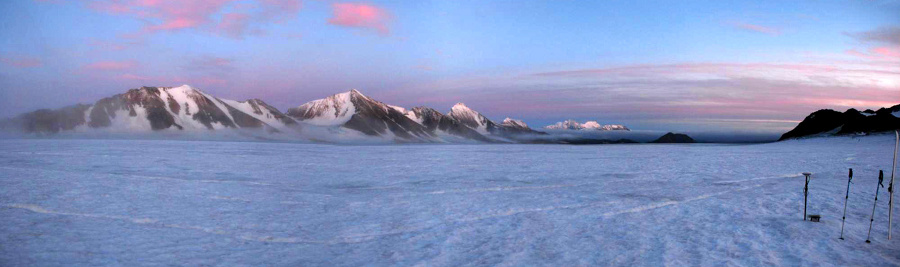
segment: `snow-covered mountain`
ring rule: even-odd
[[[564,130],[591,130],[614,131],[630,131],[630,129],[623,125],[602,125],[595,121],[588,121],[582,124],[574,120],[565,120],[567,121],[557,123],[553,125],[549,125],[544,127],[545,129]]]
[[[55,110],[40,110],[22,115],[13,119],[9,124],[17,125],[26,132],[48,132],[53,133],[61,131],[96,128],[117,131],[199,130],[207,129],[212,130],[228,128],[258,128],[273,132],[281,131],[296,125],[295,121],[281,113],[276,109],[257,99],[239,102],[219,99],[187,85],[176,87],[144,87],[129,90],[125,93],[101,99],[92,105],[77,105]]]
[[[355,90],[334,95],[322,99],[311,101],[297,107],[288,109],[287,115],[296,119],[301,122],[319,126],[331,126],[342,127],[358,131],[370,136],[378,136],[399,141],[439,141],[434,134],[421,124],[407,117],[404,109],[386,104],[372,99]]]
[[[54,133],[62,131],[85,131],[91,129],[105,129],[117,132],[194,131],[228,129],[263,129],[269,132],[283,132],[287,130],[301,138],[340,142],[342,138],[373,137],[377,139],[402,142],[452,142],[468,140],[482,142],[526,142],[529,135],[542,135],[546,133],[533,130],[523,121],[507,118],[499,124],[461,103],[455,104],[447,114],[422,106],[409,109],[380,102],[353,90],[312,101],[290,109],[284,113],[258,99],[239,101],[221,99],[187,85],[176,87],[143,87],[102,99],[91,105],[77,105],[54,110],[40,110],[24,114],[10,120],[0,121],[0,128],[21,130],[28,133]],[[325,139],[320,134],[328,135]]]
[[[405,113],[407,117],[426,127],[430,131],[440,136],[447,135],[455,136],[463,138],[486,142],[494,141],[474,129],[467,126],[461,122],[441,113],[434,109],[428,107],[421,106],[415,107]]]
[[[447,116],[471,128],[484,135],[491,135],[506,138],[514,138],[518,135],[529,134],[546,134],[529,128],[523,121],[506,118],[502,124],[498,124],[492,121],[478,112],[470,108],[463,103],[456,103],[451,109]]]
[[[410,109],[383,103],[370,98],[355,90],[312,101],[288,110],[287,115],[296,119],[300,122],[318,126],[345,128],[358,131],[366,135],[392,139],[408,142],[445,142],[451,139],[465,139],[486,142],[513,142],[509,139],[513,135],[527,133],[540,133],[528,128],[524,122],[508,119],[507,124],[497,124],[461,103],[454,105],[449,113],[443,114],[431,108],[421,106]]]
[[[513,128],[526,129],[530,129],[526,123],[524,121],[520,120],[512,119],[508,117],[502,121],[501,126]]]
[[[486,135],[496,131],[497,125],[478,112],[471,109],[463,103],[456,103],[451,109],[447,116],[473,129],[482,134]]]

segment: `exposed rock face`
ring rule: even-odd
[[[526,129],[530,129],[526,123],[524,121],[520,120],[513,119],[506,117],[501,124],[501,126],[511,128]]]
[[[650,142],[651,143],[695,143],[696,141],[687,135],[678,133],[674,133],[670,132],[666,134],[655,140]]]
[[[396,108],[367,97],[355,89],[349,92],[338,94],[322,99],[309,102],[298,107],[289,109],[287,115],[303,122],[321,126],[340,126],[358,131],[370,136],[387,136],[392,135],[404,141],[435,141],[435,136],[426,127],[409,118],[402,112]]]
[[[494,141],[486,137],[475,130],[450,117],[443,114],[431,108],[419,106],[421,107],[415,107],[411,110],[412,116],[415,120],[427,128],[431,132],[436,134],[440,131],[453,135],[469,139],[485,142],[492,142]]]
[[[356,113],[356,109],[351,100],[352,91],[334,95],[321,99],[308,102],[298,107],[288,109],[286,115],[309,124],[324,126],[335,126],[342,125],[350,120],[351,116]]]
[[[508,119],[507,124],[499,125],[461,103],[456,104],[447,115],[427,107],[416,107],[409,110],[401,107],[389,105],[370,98],[355,90],[347,92],[312,101],[288,110],[287,115],[301,122],[319,126],[341,127],[358,131],[367,135],[386,137],[396,137],[404,141],[423,141],[427,142],[442,141],[441,136],[450,135],[461,138],[485,142],[510,142],[502,140],[523,133],[544,134],[530,129],[524,122]]]
[[[299,129],[305,125],[324,126],[327,133],[342,133],[335,128],[353,130],[348,138],[357,138],[356,132],[389,140],[404,142],[451,142],[465,139],[483,142],[553,142],[552,138],[533,136],[547,134],[531,129],[524,121],[507,118],[499,124],[461,103],[454,105],[448,114],[443,114],[429,107],[416,107],[409,110],[377,101],[353,90],[306,103],[282,113],[275,108],[258,99],[236,101],[218,98],[186,85],[177,87],[142,87],[96,101],[93,105],[78,105],[56,110],[40,110],[22,115],[13,119],[0,121],[0,128],[21,130],[27,132],[51,133],[80,129],[107,129],[130,132],[176,130],[207,130],[253,128],[276,132],[291,128]],[[582,139],[574,143],[584,143]]]
[[[482,134],[490,134],[497,131],[497,125],[492,121],[488,119],[480,113],[473,110],[468,107],[463,103],[457,103],[451,109],[451,111],[446,115],[466,126],[475,130]]]
[[[262,128],[273,131],[296,122],[259,100],[240,102],[218,99],[185,85],[178,87],[144,87],[129,90],[125,93],[101,99],[91,105],[78,105],[56,110],[41,110],[24,114],[13,120],[13,124],[18,124],[20,129],[25,132],[44,132],[53,133],[63,130],[72,130],[81,125],[91,128],[106,128],[129,131],[174,129],[172,130],[199,129],[242,128]],[[226,101],[237,103],[247,103],[247,107],[226,104]],[[252,107],[256,107],[257,113],[250,111]]]
[[[478,132],[483,135],[493,135],[506,138],[513,138],[517,135],[528,134],[545,134],[545,133],[533,130],[527,126],[524,122],[507,118],[504,122],[507,124],[497,124],[492,121],[478,112],[469,108],[463,103],[456,103],[451,109],[447,116]]]
[[[382,135],[387,133],[388,131],[398,137],[408,140],[428,140],[434,137],[424,126],[413,121],[397,110],[383,103],[371,99],[354,90],[350,91],[351,101],[357,111],[344,126],[371,135]]]
[[[296,121],[288,116],[279,111],[278,109],[269,105],[263,101],[259,99],[252,99],[250,100],[244,101],[252,106],[253,114],[262,115],[266,116],[268,118],[272,118],[280,121],[287,125],[296,124]]]
[[[518,135],[534,134],[539,135],[546,135],[546,133],[534,130],[527,126],[523,121],[507,118],[500,124],[493,133],[494,134],[507,137],[514,138]]]
[[[782,135],[779,140],[784,140],[793,138],[817,135],[841,135],[845,134],[870,133],[895,130],[900,129],[900,104],[889,108],[882,108],[876,111],[868,110],[861,112],[855,109],[850,109],[842,113],[840,112],[828,109],[819,110],[809,115],[792,130]]]

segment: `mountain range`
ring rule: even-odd
[[[284,113],[258,99],[239,101],[221,99],[187,85],[176,87],[143,87],[97,101],[92,105],[81,104],[53,110],[44,109],[24,114],[2,122],[2,129],[42,134],[97,129],[116,132],[177,131],[233,129],[259,129],[270,133],[299,132],[322,128],[335,132],[350,132],[396,142],[446,142],[465,141],[488,142],[521,142],[524,136],[539,136],[547,134],[531,129],[522,121],[509,118],[498,124],[462,103],[457,103],[445,114],[431,108],[422,106],[408,109],[383,103],[354,90],[311,101],[288,110]]]
[[[524,121],[507,118],[498,124],[462,103],[456,103],[446,114],[429,107],[420,106],[409,109],[380,102],[354,90],[311,101],[289,109],[285,113],[259,99],[236,101],[219,98],[187,85],[175,87],[142,87],[99,100],[92,104],[80,104],[57,109],[42,109],[0,121],[0,129],[41,135],[63,132],[86,132],[96,130],[112,132],[177,132],[234,129],[258,130],[267,133],[282,133],[286,136],[302,136],[311,140],[334,138],[338,141],[346,136],[350,136],[394,142],[477,142],[500,143],[554,143],[579,144],[632,143],[629,139],[610,140],[566,134],[552,134],[532,129]],[[826,109],[813,112],[789,132],[783,134],[779,140],[811,136],[871,133],[900,129],[900,104],[889,108],[860,111],[853,109],[842,112]],[[623,125],[602,125],[593,120],[581,124],[573,119],[543,127],[548,130],[607,131],[631,131]],[[669,134],[669,138],[661,138],[655,142],[677,142],[694,141],[689,137]],[[325,138],[309,137],[310,133],[323,131]]]
[[[782,135],[778,141],[802,137],[857,134],[865,134],[896,130],[900,130],[900,104],[887,108],[881,108],[876,111],[870,110],[860,111],[851,108],[844,112],[827,109],[818,110],[805,117],[795,128]]]
[[[560,130],[590,130],[613,131],[630,131],[630,129],[623,125],[602,125],[595,121],[588,121],[582,124],[574,120],[567,120],[563,122],[557,122],[556,124],[550,125],[544,127],[545,129]]]

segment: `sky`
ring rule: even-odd
[[[756,133],[783,133],[816,109],[874,109],[900,104],[900,1],[411,1],[225,0],[0,0],[0,117],[10,117],[33,110],[93,102],[141,86],[176,86],[187,84],[221,98],[239,100],[258,98],[282,110],[354,88],[387,104],[409,107],[424,105],[444,112],[459,101],[495,120],[510,117],[523,120],[535,128],[568,119],[625,125],[633,129],[669,131],[710,131]]]

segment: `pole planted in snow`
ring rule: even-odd
[[[807,202],[808,190],[808,186],[810,181],[810,177],[811,173],[806,172],[802,174],[805,176],[804,196],[804,206],[803,219],[805,222],[807,215],[806,217],[807,211]]]
[[[870,225],[867,236],[866,243],[871,243],[869,238],[870,238],[872,226],[874,221],[874,217],[875,211],[877,204],[877,198],[879,190],[879,187],[883,187],[883,172],[881,169],[879,172],[879,179],[878,184],[876,187],[875,202],[874,200],[872,215],[870,221]]]
[[[888,239],[891,240],[892,226],[892,221],[893,199],[893,188],[897,157],[898,149],[900,146],[900,132],[895,130],[895,147],[893,160],[892,165],[891,174],[891,178],[888,189],[889,195],[889,214],[888,235]]]
[[[846,218],[846,214],[847,206],[849,195],[849,190],[853,175],[853,172],[851,167],[849,170],[849,175],[847,189],[845,197],[845,205],[842,218],[841,233],[840,238],[838,239],[844,240],[843,236],[844,224]]]

